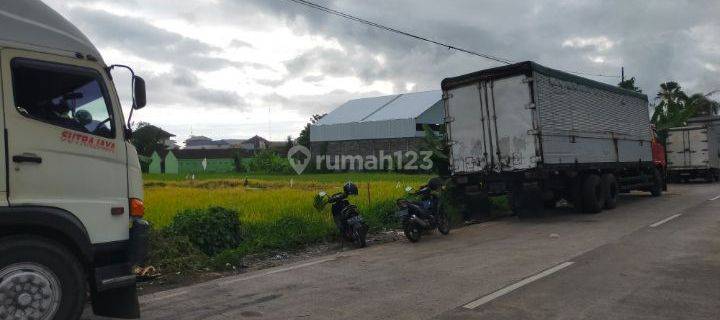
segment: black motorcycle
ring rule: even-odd
[[[398,199],[396,203],[398,208],[397,215],[401,221],[405,235],[411,242],[415,242],[419,241],[423,232],[428,232],[437,228],[441,234],[446,235],[450,233],[450,227],[449,218],[442,207],[439,193],[442,188],[442,183],[438,178],[434,178],[429,181],[427,185],[421,186],[419,190],[414,193],[411,187],[405,188],[408,195],[406,198]]]
[[[342,242],[346,241],[354,243],[356,247],[362,248],[366,246],[366,237],[368,230],[368,226],[364,221],[357,207],[349,202],[348,195],[358,195],[358,189],[356,185],[351,183],[346,183],[343,187],[343,191],[329,196],[323,191],[316,196],[314,206],[318,211],[322,211],[327,203],[331,203],[332,207],[331,212],[335,223],[341,235]]]

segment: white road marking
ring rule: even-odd
[[[659,226],[665,223],[682,215],[683,214],[676,214],[661,220],[650,225],[649,227],[654,228]]]
[[[336,260],[339,256],[331,257],[313,261],[295,265],[283,268],[277,269],[272,270],[261,273],[239,278],[232,279],[219,283],[219,285],[227,285],[238,282],[257,278],[278,273],[289,271],[318,264],[330,261]]]
[[[574,262],[568,261],[529,277],[511,285],[501,289],[474,301],[468,303],[463,306],[463,308],[468,309],[474,309],[493,300],[498,298],[511,292],[521,287],[543,278],[561,270],[575,263]]]
[[[182,295],[183,295],[189,292],[185,290],[180,290],[182,291],[170,292],[164,292],[151,295],[152,296],[147,299],[143,299],[140,304],[145,304],[162,300]]]
[[[717,196],[713,198],[709,199],[709,201],[713,201],[719,199],[720,197],[720,195]]]

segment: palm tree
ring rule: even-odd
[[[660,102],[656,107],[652,117],[652,121],[656,126],[658,130],[666,129],[671,127],[680,126],[693,114],[692,108],[687,108],[687,103],[689,98],[677,82],[672,81],[660,84],[661,89],[657,94],[656,98],[660,100]]]

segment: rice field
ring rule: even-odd
[[[379,230],[394,224],[394,201],[405,194],[404,188],[409,185],[415,188],[424,183],[432,176],[388,173],[335,173],[331,174],[286,175],[270,175],[210,174],[188,179],[184,176],[170,175],[148,175],[144,176],[146,217],[156,228],[162,228],[170,224],[177,212],[187,209],[221,206],[237,210],[245,235],[247,251],[252,252],[270,248],[287,248],[323,240],[335,234],[329,207],[322,212],[316,211],[312,204],[314,196],[321,190],[330,193],[339,192],[346,181],[352,181],[359,186],[359,195],[351,197],[350,201],[358,206],[372,230]]]

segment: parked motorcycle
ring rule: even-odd
[[[437,228],[441,234],[446,235],[450,232],[450,227],[449,218],[442,208],[439,191],[440,192],[442,188],[442,182],[437,178],[433,178],[425,185],[420,187],[419,191],[413,192],[412,186],[405,189],[409,196],[397,200],[396,204],[398,208],[397,215],[402,222],[404,232],[409,241],[416,242],[420,240],[422,233],[431,231]]]
[[[327,203],[332,203],[331,212],[335,223],[341,235],[342,242],[346,241],[354,243],[356,247],[362,248],[366,246],[366,236],[368,231],[368,227],[356,206],[350,203],[348,199],[348,195],[358,195],[358,189],[355,184],[348,182],[343,187],[343,191],[328,196],[326,192],[322,191],[315,198],[314,206],[318,211],[322,211]]]

